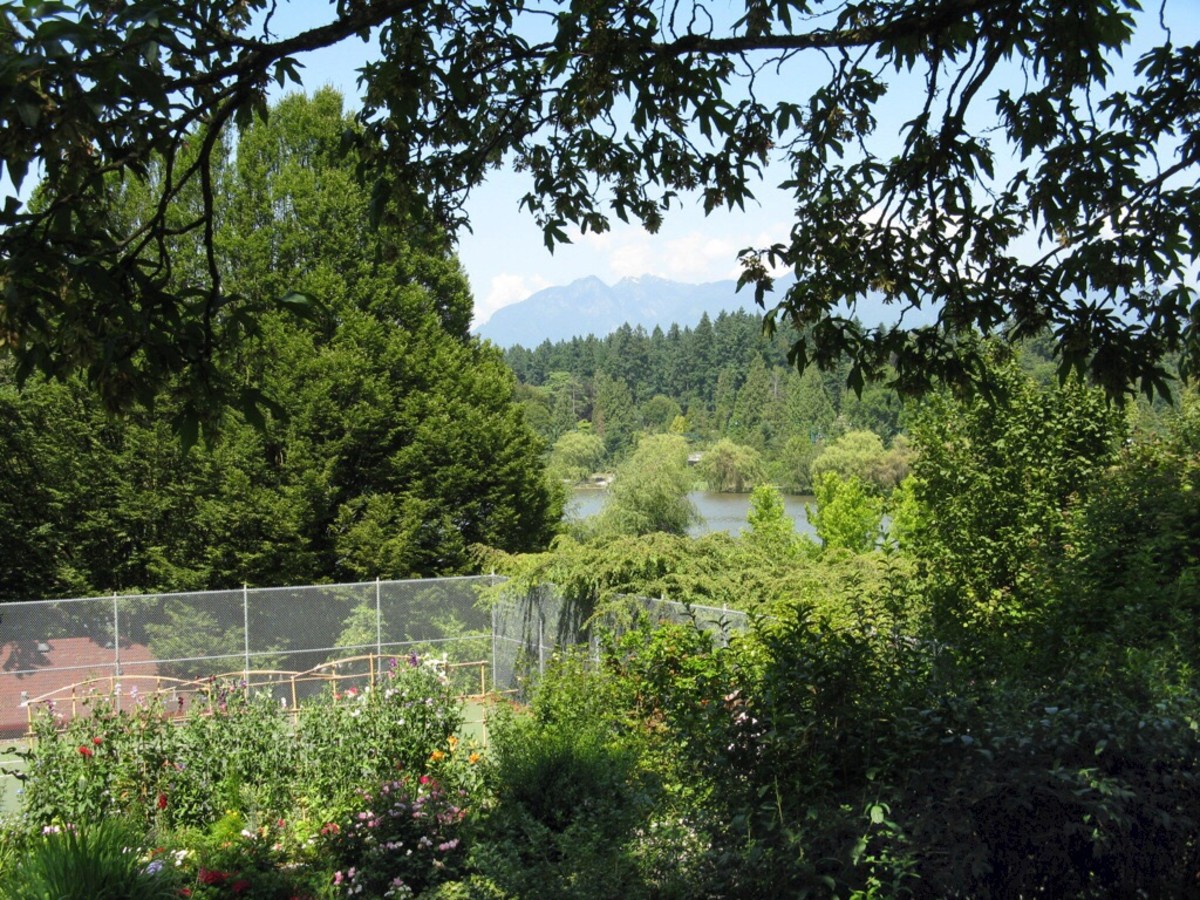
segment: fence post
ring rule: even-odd
[[[497,604],[494,596],[491,611],[491,676],[494,689],[496,682],[497,650]],[[494,572],[491,579],[493,579],[489,586],[494,586]]]
[[[120,643],[119,620],[119,609],[118,594],[114,590],[113,597],[113,614],[114,636],[114,666],[116,677],[121,675]]]
[[[377,643],[376,650],[376,656],[382,656],[382,625],[380,580],[377,575],[375,586],[376,618]]]
[[[244,663],[245,661],[244,674],[245,679],[248,683],[249,678],[250,662],[250,648],[248,618],[248,587],[244,582],[243,589],[243,608],[244,630]]]
[[[538,633],[539,665],[539,677],[544,676],[544,609],[539,601],[538,608]]]

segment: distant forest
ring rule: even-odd
[[[739,455],[740,478],[701,469],[701,480],[712,490],[750,490],[756,483],[769,482],[787,492],[806,493],[812,490],[812,463],[824,452],[848,439],[858,452],[876,456],[865,475],[885,491],[904,477],[907,468],[906,403],[883,383],[867,383],[860,396],[847,387],[848,363],[827,372],[811,366],[801,375],[787,360],[795,333],[779,328],[772,337],[764,334],[762,316],[740,310],[703,318],[695,328],[672,325],[665,331],[625,325],[605,337],[586,336],[527,348],[517,345],[504,353],[518,380],[518,396],[530,424],[549,444],[551,472],[566,480],[578,480],[602,468],[612,468],[632,450],[639,434],[672,432],[685,435],[696,450],[721,449]],[[1022,368],[1045,386],[1057,380],[1049,336],[1024,343],[1014,351]]]

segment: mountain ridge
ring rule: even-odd
[[[739,293],[734,279],[694,284],[673,281],[650,275],[624,278],[610,286],[593,274],[567,284],[542,289],[524,300],[499,309],[474,331],[503,349],[518,345],[533,348],[545,341],[558,342],[592,334],[601,339],[624,325],[641,326],[650,332],[656,325],[666,329],[673,324],[693,328],[706,312],[710,317],[737,310],[760,311],[753,299],[754,291],[748,288]]]
[[[547,341],[554,343],[592,335],[602,339],[626,324],[652,331],[654,327],[695,327],[706,312],[710,318],[737,311],[763,312],[754,301],[754,292],[749,286],[739,293],[735,279],[694,284],[674,281],[650,275],[624,278],[610,286],[593,274],[564,285],[548,287],[523,300],[500,309],[473,332],[505,350],[517,345],[532,349]],[[856,305],[855,316],[867,326],[895,323],[900,317],[897,308],[887,306],[881,293],[871,292]],[[926,307],[906,313],[905,327],[933,324],[937,311]],[[791,285],[793,278],[790,274],[776,280],[774,293],[767,298],[769,304]]]

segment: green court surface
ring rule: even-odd
[[[15,770],[20,772],[24,767],[24,760],[16,756],[11,752],[14,747],[13,741],[6,741],[0,744],[0,818],[16,813],[19,809],[19,796],[18,792],[22,783],[10,773]]]

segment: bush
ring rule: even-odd
[[[590,673],[579,656],[572,655],[557,661],[540,684],[529,712],[502,714],[491,730],[491,755],[484,777],[494,802],[481,823],[470,861],[486,880],[512,896],[601,897],[647,895],[648,889],[640,877],[634,848],[640,827],[645,825],[653,801],[651,786],[640,767],[637,748],[614,724],[620,708],[612,703],[611,684],[602,674]]]
[[[359,803],[340,825],[333,823],[322,828],[321,855],[337,867],[332,880],[338,896],[397,897],[416,895],[459,876],[467,853],[461,827],[467,811],[462,805],[467,798],[465,790],[447,790],[436,778],[424,775],[387,782],[372,791],[362,791]]]
[[[357,803],[359,792],[402,777],[418,776],[429,771],[431,753],[444,746],[462,724],[462,711],[450,688],[430,668],[395,660],[376,685],[328,694],[319,701],[308,704],[301,711],[297,737],[300,757],[300,779],[295,788],[311,809],[342,808]]]

